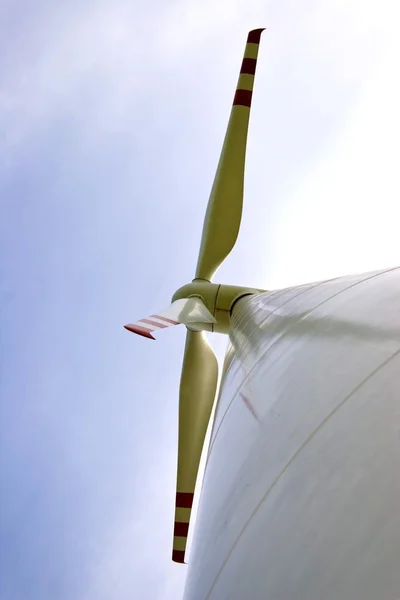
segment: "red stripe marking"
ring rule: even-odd
[[[262,29],[256,29],[249,32],[247,40],[247,43],[254,43],[259,44],[260,42],[261,35],[265,28],[260,28]]]
[[[188,537],[189,523],[179,522],[175,522],[174,527],[174,536],[183,537]]]
[[[244,58],[242,62],[240,73],[242,74],[246,74],[255,75],[256,69],[257,60],[252,58]]]
[[[184,563],[185,553],[184,551],[178,550],[173,550],[172,555],[172,560],[175,562],[180,563]]]
[[[173,325],[177,325],[180,324],[179,322],[168,318],[160,315],[152,315],[150,316],[159,319],[160,319]]]
[[[152,319],[145,318],[144,319],[140,319],[141,322],[146,323],[150,325],[154,326],[158,328],[164,328],[169,326],[165,324],[161,324],[151,320]]]
[[[235,106],[236,105],[245,106],[250,108],[251,104],[252,96],[252,91],[247,90],[237,89],[234,98],[233,105]]]
[[[176,495],[176,507],[181,508],[192,508],[194,494],[193,493],[189,493],[177,492]]]
[[[144,337],[155,340],[155,338],[153,337],[148,329],[136,325],[130,324],[129,325],[125,325],[124,328],[131,332],[135,333]]]

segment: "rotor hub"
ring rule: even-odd
[[[201,299],[204,304],[216,320],[216,323],[204,323],[200,325],[202,330],[228,334],[229,332],[231,311],[233,306],[236,301],[245,296],[263,293],[265,290],[244,287],[213,283],[200,279],[194,279],[192,282],[183,286],[176,291],[172,298],[172,302],[181,299],[196,297]],[[200,327],[196,326],[192,328],[197,331]]]

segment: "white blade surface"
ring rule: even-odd
[[[199,298],[187,298],[174,301],[170,306],[156,314],[143,318],[132,324],[124,325],[127,330],[137,334],[151,339],[155,339],[151,333],[155,331],[176,325],[183,324],[188,325],[193,324],[210,323],[214,323],[215,319],[203,303]]]

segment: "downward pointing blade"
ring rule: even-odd
[[[257,29],[249,33],[231,113],[221,154],[208,205],[205,218],[198,262],[195,277],[201,279],[210,280],[217,269],[234,247],[239,231],[242,212],[246,145],[252,95],[260,39],[263,29]]]
[[[216,392],[218,373],[218,364],[214,353],[208,342],[204,333],[188,331],[187,335],[180,386],[179,409],[179,431],[177,485],[174,534],[172,559],[176,562],[184,562],[187,538],[193,498],[201,454]]]

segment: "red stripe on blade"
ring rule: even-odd
[[[252,96],[252,91],[246,90],[237,89],[235,95],[233,103],[234,107],[236,105],[245,106],[250,108],[251,104]]]
[[[174,527],[174,536],[183,537],[188,537],[189,523],[179,522],[175,522]]]
[[[176,507],[181,508],[192,508],[194,494],[193,493],[189,493],[177,492],[176,495]]]
[[[163,328],[168,327],[168,325],[159,323],[150,319],[145,318],[140,320],[141,322],[146,323],[153,326],[157,328]]]
[[[242,62],[240,73],[243,74],[247,74],[254,75],[256,70],[256,68],[257,60],[252,58],[244,58]]]
[[[152,315],[152,317],[162,320],[173,325],[177,325],[180,324],[179,322],[168,318],[160,315]]]
[[[130,324],[129,325],[125,325],[124,328],[133,333],[135,333],[144,337],[155,340],[155,338],[153,337],[148,329],[136,325]]]
[[[173,550],[172,555],[172,560],[175,562],[180,563],[184,563],[185,553],[184,551],[178,550]]]
[[[260,42],[261,35],[265,28],[260,28],[262,29],[256,29],[249,32],[247,40],[247,43],[254,43],[259,44]]]

